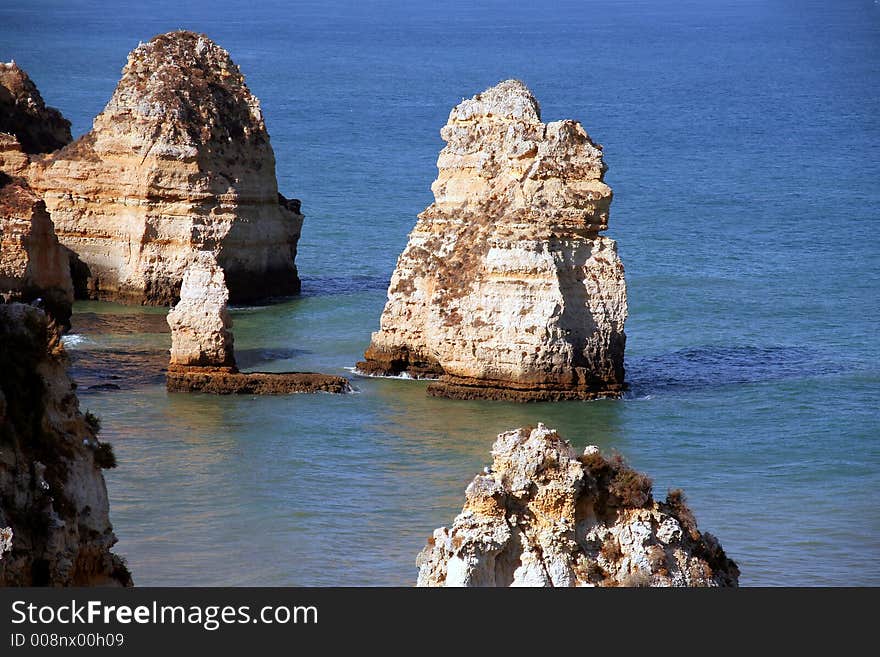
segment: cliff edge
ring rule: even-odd
[[[97,439],[98,419],[80,411],[74,385],[67,374],[66,355],[60,341],[60,333],[41,310],[24,304],[0,304],[0,544],[0,586],[61,586],[132,585],[131,576],[123,561],[110,551],[116,540],[110,521],[107,492],[101,469],[116,466],[111,446]]]

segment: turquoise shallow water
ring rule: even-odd
[[[485,462],[496,432],[541,420],[577,443],[617,449],[654,478],[657,491],[684,487],[702,527],[717,535],[743,571],[742,584],[880,584],[880,410],[880,350],[877,345],[880,174],[880,5],[872,2],[557,2],[541,7],[498,2],[416,6],[411,3],[258,3],[246,10],[224,2],[101,4],[39,1],[0,6],[0,59],[15,58],[82,134],[110,96],[129,49],[156,33],[181,27],[205,31],[231,52],[262,102],[276,152],[281,191],[302,198],[306,221],[298,259],[304,295],[277,305],[234,311],[237,352],[242,365],[264,369],[309,369],[342,373],[359,358],[381,313],[388,278],[417,214],[429,201],[441,126],[454,103],[506,77],[522,77],[542,102],[545,120],[576,117],[605,148],[614,198],[609,234],[618,240],[629,283],[627,370],[632,389],[626,400],[528,405],[430,399],[419,382],[355,379],[358,395],[252,398],[167,395],[160,375],[169,343],[162,310],[79,303],[69,344],[83,405],[103,416],[104,438],[114,443],[121,465],[107,475],[115,527],[138,584],[371,585],[413,583],[415,556],[434,527],[452,522],[468,481]]]

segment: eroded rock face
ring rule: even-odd
[[[294,261],[303,217],[297,200],[287,200],[278,193],[274,155],[259,104],[227,52],[203,35],[180,31],[160,35],[132,51],[114,94],[89,133],[47,158],[35,158],[26,170],[30,185],[44,197],[61,243],[75,252],[82,263],[75,284],[93,298],[162,305],[176,301],[186,266],[195,251],[212,251],[225,271],[231,299],[236,303],[299,292],[300,285]]]
[[[441,135],[447,144],[438,158],[439,176],[431,187],[436,201],[421,214],[392,277],[386,306],[360,369],[367,373],[442,377],[428,389],[434,394],[463,398],[487,397],[522,401],[594,397],[620,393],[624,384],[624,324],[627,312],[624,272],[613,240],[598,234],[607,227],[612,191],[603,181],[605,169],[601,149],[575,120],[542,123],[537,101],[520,81],[507,81],[455,106]]]
[[[10,179],[0,172],[0,295],[8,301],[18,301],[31,302],[41,298],[43,306],[55,320],[64,326],[69,325],[73,300],[73,290],[67,253],[56,237],[53,224],[42,202],[21,179]]]
[[[581,456],[554,431],[541,424],[535,429],[519,429],[500,434],[491,451],[494,459],[490,473],[476,476],[466,490],[466,503],[450,529],[437,528],[418,558],[418,586],[737,586],[739,570],[711,534],[701,533],[679,490],[671,493],[663,503],[653,500],[650,480],[629,468],[620,458],[605,459],[596,447],[588,447]]]
[[[228,295],[224,273],[215,260],[213,254],[202,252],[194,255],[191,263],[184,272],[179,301],[169,313],[167,319],[172,332],[171,365],[192,366],[235,367],[233,345],[232,322],[227,309]]]
[[[109,550],[117,542],[109,518],[108,498],[101,467],[111,467],[115,463],[110,446],[97,440],[95,421],[83,415],[66,368],[66,357],[57,332],[40,309],[18,303],[0,305],[0,485],[0,531],[6,552],[0,559],[0,585],[25,586],[68,586],[131,585],[131,577],[123,562]]]
[[[38,90],[27,74],[15,62],[5,63],[0,62],[0,133],[6,133],[6,141],[0,135],[0,151],[4,150],[2,143],[9,147],[11,143],[9,136],[14,138],[20,152],[29,154],[46,153],[59,149],[71,141],[70,123],[58,110],[46,106]]]

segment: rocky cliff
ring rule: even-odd
[[[151,304],[172,304],[176,299],[185,269],[193,251],[211,251],[225,271],[232,302],[243,302],[300,291],[294,259],[303,218],[297,200],[287,200],[278,193],[273,152],[258,101],[250,92],[241,73],[228,54],[204,35],[180,31],[159,35],[131,52],[116,90],[90,132],[50,156],[30,159],[26,174],[31,186],[43,196],[62,244],[76,253],[81,263],[76,269],[75,284],[92,298]],[[12,171],[14,163],[7,152],[7,168]]]
[[[108,499],[101,468],[116,465],[111,446],[97,439],[98,423],[94,416],[81,414],[74,386],[67,373],[65,353],[57,329],[38,308],[17,304],[0,304],[0,539],[7,554],[0,555],[0,585],[29,586],[66,586],[131,585],[131,577],[123,562],[109,550],[116,542],[109,519]]]
[[[184,272],[179,301],[167,316],[172,338],[171,357],[166,377],[167,389],[173,392],[201,392],[219,394],[286,394],[302,392],[328,392],[341,393],[350,391],[349,382],[343,377],[316,373],[294,372],[277,373],[241,372],[236,368],[233,345],[232,322],[227,309],[228,293],[223,270],[211,252],[196,252]]]
[[[46,211],[44,204],[21,179],[11,179],[0,172],[0,295],[7,301],[20,301],[31,302],[41,298],[43,306],[60,325],[69,325],[73,300],[73,290],[67,254],[56,237],[51,219]]]
[[[554,431],[540,424],[535,429],[523,428],[500,434],[492,448],[493,465],[468,484],[463,512],[455,518],[452,528],[437,528],[418,558],[418,586],[737,586],[739,571],[712,535],[700,532],[680,490],[671,492],[663,503],[652,499],[651,480],[628,467],[619,456],[607,459],[593,446],[580,455]]]
[[[593,142],[579,123],[570,120],[542,123],[538,102],[522,83],[511,79],[456,105],[440,135],[447,142],[438,159],[439,176],[431,187],[436,201],[421,214],[392,276],[386,308],[359,369],[370,374],[410,373],[415,376],[440,376],[440,382],[428,388],[434,394],[464,398],[481,397],[526,400],[583,398],[620,393],[624,384],[624,323],[627,313],[624,273],[614,241],[598,234],[607,227],[612,191],[603,181],[605,170],[601,146]]]

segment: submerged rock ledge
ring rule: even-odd
[[[171,392],[197,392],[219,394],[237,394],[280,395],[296,393],[313,393],[317,392],[340,393],[351,392],[350,384],[345,377],[317,373],[297,372],[276,373],[262,372],[240,372],[234,368],[188,367],[171,365],[166,374],[167,389]]]
[[[681,491],[671,491],[663,503],[653,500],[651,479],[631,469],[619,456],[606,458],[592,445],[580,455],[555,432],[541,424],[534,428],[522,428],[500,434],[492,448],[493,465],[467,485],[465,506],[450,528],[437,528],[418,557],[418,586],[738,586],[739,569],[711,534],[700,531]]]

